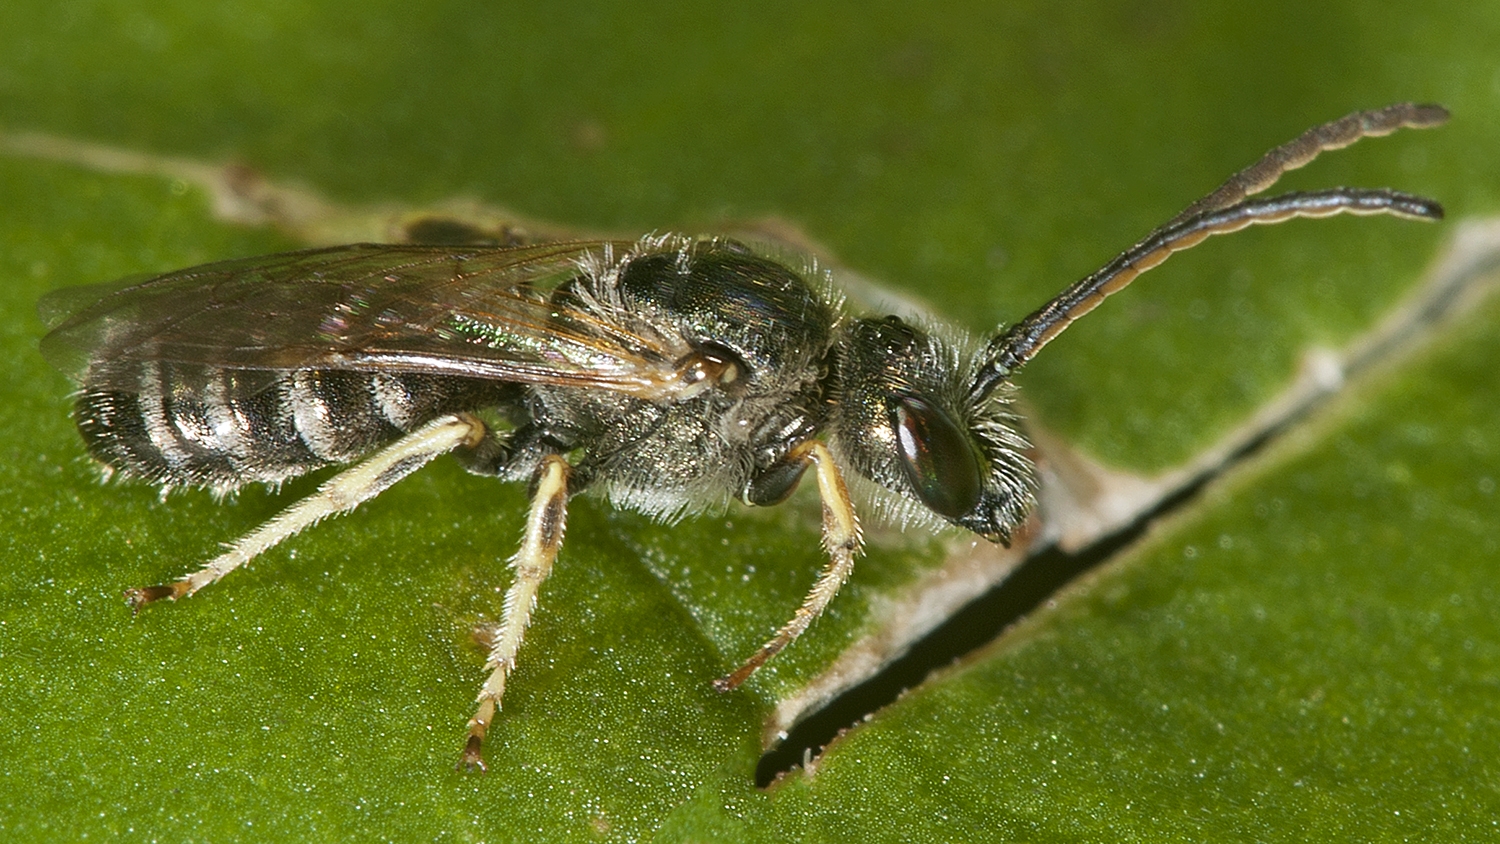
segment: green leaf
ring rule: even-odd
[[[524,491],[437,463],[349,517],[323,524],[192,599],[130,617],[122,590],[175,577],[312,488],[315,478],[217,503],[206,494],[97,482],[68,419],[68,383],[38,356],[35,302],[47,290],[296,246],[290,234],[216,221],[208,198],[189,182],[18,155],[0,157],[0,341],[12,376],[0,385],[0,560],[0,826],[7,838],[629,840],[946,840],[1483,839],[1495,834],[1500,637],[1494,587],[1500,444],[1493,303],[1442,329],[1427,350],[1364,374],[1354,388],[986,649],[936,677],[837,741],[814,767],[762,792],[752,785],[762,729],[773,708],[870,631],[884,603],[942,560],[945,545],[924,535],[876,543],[825,619],[742,691],[721,697],[708,686],[788,616],[822,564],[814,500],[663,526],[580,499],[491,740],[487,777],[453,772],[484,658],[470,630],[496,615],[523,517]],[[0,7],[0,116],[7,139],[32,131],[149,156],[223,163],[345,203],[432,204],[460,194],[582,230],[705,230],[770,216],[795,226],[857,272],[921,299],[977,334],[1022,315],[1278,142],[1344,112],[1405,99],[1443,101],[1457,116],[1447,129],[1368,142],[1295,175],[1290,187],[1388,184],[1441,198],[1454,221],[1435,228],[1391,220],[1337,220],[1243,233],[1175,259],[1060,338],[1023,376],[1027,406],[1046,427],[1108,464],[1143,473],[1183,464],[1286,386],[1309,347],[1343,345],[1378,321],[1413,285],[1458,225],[1500,208],[1496,9],[1289,3],[1212,6],[866,3],[548,7],[544,4],[17,3]]]

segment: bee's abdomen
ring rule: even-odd
[[[146,361],[85,386],[75,405],[75,419],[91,455],[113,468],[165,485],[196,485],[228,490],[252,482],[276,483],[328,465],[352,461],[443,413],[477,409],[487,400],[484,382],[447,377],[312,370],[273,373]]]

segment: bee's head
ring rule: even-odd
[[[976,376],[982,364],[957,344],[892,316],[857,320],[847,326],[842,337],[833,438],[834,448],[853,472],[893,495],[879,496],[896,521],[909,521],[927,512],[995,541],[1006,542],[1033,502],[1035,486],[1034,469],[1025,454],[1028,445],[1005,410],[1008,387],[976,389]]]

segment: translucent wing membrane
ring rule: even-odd
[[[123,362],[164,361],[251,370],[319,369],[444,374],[518,382],[597,387],[650,396],[669,389],[679,376],[673,364],[685,352],[672,338],[655,335],[585,295],[553,301],[556,288],[630,248],[631,244],[591,242],[509,248],[400,245],[352,245],[215,263],[138,281],[61,291],[44,299],[39,308],[54,328],[41,345],[50,363],[84,383],[132,388],[138,376]]]
[[[524,246],[352,245],[223,262],[116,284],[59,291],[43,300],[44,356],[83,385],[74,416],[90,451],[105,464],[163,485],[194,484],[229,491],[251,482],[275,483],[331,464],[356,462],[190,575],[126,593],[133,607],[188,597],[323,519],[351,511],[438,456],[459,451],[474,471],[530,482],[531,505],[495,636],[459,767],[483,769],[482,746],[499,708],[540,591],[562,547],[569,497],[593,486],[617,503],[666,519],[735,496],[760,505],[778,502],[812,469],[822,502],[825,567],[792,618],[715,688],[733,690],[802,634],[833,600],[861,553],[861,531],[845,473],[899,501],[897,515],[923,512],[1001,542],[1023,523],[1040,487],[1021,432],[991,392],[1069,324],[1173,253],[1245,226],[1345,213],[1437,219],[1443,210],[1433,201],[1391,190],[1343,188],[1256,198],[1286,171],[1360,138],[1443,121],[1441,108],[1406,104],[1357,114],[1324,125],[1273,151],[989,343],[973,380],[965,353],[939,336],[893,316],[847,319],[794,268],[728,241],[668,236],[627,243],[602,241]],[[484,380],[578,389],[499,389]],[[350,372],[452,377],[379,378]],[[498,431],[476,409],[497,409]],[[648,402],[596,395],[594,389],[627,394]]]

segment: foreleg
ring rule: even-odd
[[[823,544],[830,557],[815,584],[791,619],[743,665],[732,673],[715,681],[714,686],[719,692],[734,690],[759,668],[802,634],[830,603],[850,574],[861,543],[860,527],[846,485],[827,447],[819,441],[810,441],[800,448],[804,457],[815,465],[823,513]]]

